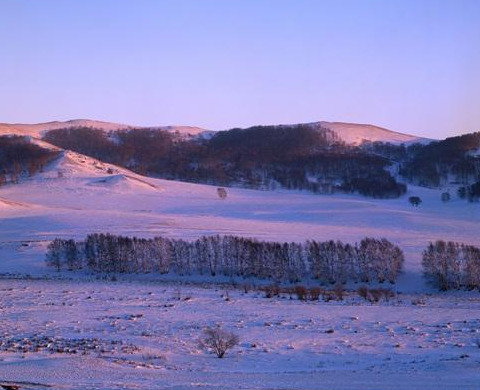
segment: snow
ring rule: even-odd
[[[312,126],[324,128],[332,130],[344,141],[350,144],[359,145],[364,141],[376,142],[374,141],[389,142],[395,144],[409,144],[417,142],[424,143],[432,142],[432,140],[415,136],[392,131],[374,125],[349,123],[320,121],[308,124]],[[46,131],[63,128],[78,127],[91,127],[111,131],[138,128],[145,128],[145,126],[137,126],[107,122],[87,119],[77,119],[66,121],[57,121],[35,124],[16,124],[0,123],[0,135],[15,134],[26,135],[41,138]],[[150,126],[146,127],[176,133],[188,137],[199,137],[205,139],[211,138],[217,131],[208,130],[195,126],[171,125],[169,126]]]
[[[296,191],[256,191],[229,187],[227,199],[219,199],[216,186],[190,184],[143,177],[127,170],[67,150],[43,172],[32,178],[23,178],[19,185],[8,185],[0,188],[0,216],[2,223],[0,242],[45,241],[57,236],[81,239],[91,232],[106,232],[147,237],[160,236],[190,239],[209,234],[238,235],[282,242],[331,239],[354,243],[367,236],[386,238],[403,249],[406,256],[405,273],[400,279],[398,288],[405,292],[424,291],[426,287],[421,276],[421,254],[429,242],[440,239],[459,241],[479,246],[480,209],[477,204],[464,201],[455,197],[448,203],[441,202],[441,190],[409,186],[408,194],[398,199],[379,200],[352,195],[318,195]],[[420,207],[412,207],[407,200],[410,195],[420,196],[423,201]]]
[[[361,124],[337,122],[330,122],[322,121],[315,124],[335,132],[343,141],[349,144],[360,145],[365,141],[376,142],[388,142],[394,144],[409,144],[418,142],[421,143],[427,143],[432,140],[415,136],[392,131],[376,126],[368,124]]]
[[[0,351],[0,383],[34,382],[21,388],[43,388],[47,385],[62,389],[317,389],[346,390],[425,389],[448,390],[454,388],[478,390],[480,355],[480,297],[477,292],[438,293],[425,283],[421,274],[421,253],[430,240],[445,239],[479,245],[480,210],[479,205],[456,199],[443,204],[440,197],[444,190],[410,187],[407,195],[395,200],[376,200],[353,195],[317,195],[296,191],[256,191],[229,187],[226,200],[219,199],[216,186],[199,185],[148,178],[70,151],[65,151],[42,172],[31,178],[22,178],[19,185],[0,186],[0,343],[11,347],[9,351]],[[352,243],[366,236],[385,237],[405,250],[405,272],[393,289],[399,294],[389,302],[374,304],[363,301],[352,289],[343,302],[302,302],[285,296],[268,300],[261,291],[244,292],[242,286],[201,284],[199,279],[182,280],[171,276],[142,275],[118,276],[117,282],[86,274],[58,273],[44,265],[45,247],[53,237],[81,239],[93,231],[148,237],[161,235],[177,238],[192,239],[205,234],[234,234],[266,240],[293,241],[338,239]],[[198,340],[206,326],[220,326],[239,335],[241,342],[221,360],[198,347]],[[23,347],[42,341],[52,344],[36,352],[23,352]],[[87,352],[56,352],[53,348],[73,349],[88,345]],[[414,194],[424,200],[419,207],[412,207],[407,200]]]
[[[64,128],[77,127],[92,127],[105,130],[106,131],[132,128],[132,126],[128,125],[92,120],[86,119],[74,119],[76,120],[63,121],[57,121],[34,124],[16,124],[0,123],[0,135],[16,134],[17,135],[26,135],[41,138],[46,131]]]
[[[228,287],[229,300],[225,300],[226,288],[167,285],[150,282],[63,280],[10,280],[1,282],[2,320],[0,324],[1,342],[0,351],[0,379],[13,382],[30,380],[63,389],[118,389],[122,388],[175,389],[319,389],[428,389],[478,389],[480,353],[477,343],[480,313],[480,299],[461,294],[457,296],[426,296],[424,306],[413,305],[410,295],[400,295],[389,303],[372,305],[351,294],[342,302],[302,302],[285,298],[266,299],[261,292],[252,290],[248,292]],[[218,326],[240,336],[240,344],[229,352],[222,360],[197,345],[204,328]],[[23,352],[22,348],[45,338],[53,347],[42,346],[38,352]],[[105,352],[95,349],[94,345],[101,345]],[[60,346],[63,352],[54,352]]]
[[[0,123],[0,135],[12,135],[10,134],[30,136],[40,138],[48,131],[57,129],[77,127],[89,127],[109,131],[125,130],[137,128],[152,128],[171,132],[186,136],[201,136],[204,132],[206,137],[211,136],[212,131],[207,131],[201,128],[192,126],[151,126],[147,127],[143,126],[137,126],[122,124],[86,119],[74,119],[76,120],[62,121],[57,121],[35,124],[16,124]]]

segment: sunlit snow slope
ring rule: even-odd
[[[409,144],[417,142],[423,143],[431,141],[427,139],[415,136],[392,131],[377,126],[366,124],[345,123],[341,122],[323,122],[317,122],[316,124],[335,132],[339,138],[349,144],[359,145],[365,141],[377,142],[387,142],[395,144],[400,144],[402,143]]]
[[[81,127],[88,127],[110,131],[130,129],[144,127],[122,124],[86,119],[75,119],[77,120],[61,121],[56,121],[44,123],[32,124],[16,124],[0,123],[0,135],[9,135],[11,134],[31,136],[41,138],[46,131],[64,128]],[[206,131],[202,128],[190,126],[152,126],[149,128],[153,128],[183,134],[181,135],[196,136]]]
[[[320,121],[309,124],[319,128],[325,128],[334,131],[338,137],[347,143],[358,145],[365,141],[373,141],[388,142],[396,144],[404,143],[408,144],[418,142],[430,142],[431,140],[412,135],[405,134],[388,130],[374,125],[349,123]],[[63,128],[78,127],[89,127],[101,129],[108,131],[120,130],[138,128],[143,127],[86,119],[77,119],[63,122],[57,121],[35,124],[16,124],[0,123],[0,135],[13,134],[28,135],[40,138],[47,131]],[[210,136],[216,132],[193,126],[192,126],[148,126],[151,128],[168,131],[181,134],[187,136]]]

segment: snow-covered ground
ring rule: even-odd
[[[279,241],[327,240],[331,239],[354,243],[366,236],[385,237],[402,248],[406,256],[405,273],[401,278],[398,288],[405,292],[423,290],[425,286],[421,277],[420,266],[421,253],[430,241],[439,239],[459,241],[479,246],[480,206],[460,200],[454,196],[452,201],[444,204],[440,198],[442,190],[410,187],[407,194],[399,199],[378,200],[352,195],[336,195],[330,196],[290,191],[259,191],[229,188],[226,200],[219,199],[215,186],[199,185],[147,178],[72,152],[66,153],[38,176],[23,180],[20,184],[0,187],[0,242],[45,241],[57,237],[84,238],[88,233],[102,232],[149,237],[161,235],[178,238],[194,238],[206,234],[230,234]],[[22,268],[8,255],[0,265],[0,272],[8,272],[10,267]],[[28,265],[29,272],[43,272],[43,247],[34,265]],[[412,207],[407,200],[410,195],[419,195],[424,202],[418,207]]]
[[[52,386],[56,389],[350,389],[361,390],[410,389],[477,389],[480,382],[480,349],[477,344],[480,337],[480,297],[467,294],[424,296],[418,306],[418,296],[401,294],[388,303],[370,304],[351,293],[343,302],[301,302],[287,297],[267,299],[262,292],[228,288],[181,286],[131,282],[34,280],[2,280],[0,284],[2,314],[0,324],[0,381],[28,381]],[[218,326],[240,336],[240,344],[221,359],[198,346],[204,328]]]
[[[226,200],[218,198],[216,187],[150,179],[72,152],[66,152],[43,172],[18,184],[0,187],[0,341],[10,352],[0,350],[0,381],[36,382],[60,389],[343,389],[478,389],[480,385],[480,297],[477,292],[438,294],[424,283],[420,268],[421,253],[430,240],[445,239],[480,245],[480,206],[456,199],[442,204],[440,197],[442,191],[410,187],[408,195],[396,200],[377,200],[351,195],[324,196],[292,191],[268,192],[229,188]],[[293,241],[338,239],[352,243],[366,236],[385,237],[402,248],[406,256],[405,272],[394,288],[400,294],[389,303],[370,304],[363,301],[352,291],[344,302],[301,302],[285,298],[265,299],[262,293],[226,287],[183,286],[140,276],[115,282],[102,281],[83,275],[57,274],[43,265],[46,243],[54,237],[82,238],[90,232],[106,232],[147,237],[160,235],[189,239],[205,234],[231,234],[280,241]],[[205,327],[217,325],[239,334],[242,343],[223,359],[218,359],[198,347],[197,342]],[[419,195],[424,202],[417,209],[406,201],[410,195]],[[33,341],[42,345],[38,352],[24,352]],[[24,384],[22,388],[42,388]],[[64,353],[77,348],[77,353]],[[228,289],[230,300],[224,299]]]

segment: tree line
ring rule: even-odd
[[[56,157],[57,157],[59,152],[45,149],[35,144],[31,143],[28,137],[18,136],[0,136],[0,186],[10,183],[17,183],[22,175],[31,176],[37,172],[42,170],[45,165]]]
[[[480,289],[480,248],[474,246],[456,242],[439,240],[435,242],[431,242],[423,253],[422,264],[425,275],[435,286],[444,291],[452,289]]]
[[[83,241],[56,238],[48,245],[46,259],[48,265],[59,270],[86,270],[97,273],[148,273],[186,275],[203,275],[267,279],[277,282],[299,282],[303,280],[315,279],[325,284],[345,283],[350,281],[367,283],[372,282],[387,282],[394,283],[402,269],[404,257],[401,249],[385,239],[365,238],[358,243],[353,245],[335,241],[295,243],[266,242],[253,239],[234,236],[203,236],[194,241],[161,237],[149,239],[96,233],[88,235]]]

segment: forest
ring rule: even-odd
[[[325,128],[314,128],[308,125],[292,125],[288,126],[257,126],[245,129],[234,129],[218,132],[211,137],[186,137],[163,130],[143,128],[109,132],[91,128],[73,128],[53,130],[46,133],[44,139],[54,145],[88,155],[98,159],[125,167],[141,174],[168,179],[225,186],[238,186],[257,189],[274,189],[278,187],[330,194],[335,192],[354,193],[376,198],[396,198],[406,193],[406,183],[427,187],[458,186],[458,197],[477,202],[480,198],[480,133],[473,133],[424,144],[397,145],[379,142],[365,142],[358,146],[345,144],[333,131]]]
[[[45,135],[45,140],[59,147],[72,150],[111,163],[125,167],[141,174],[168,179],[216,185],[237,186],[258,189],[274,189],[278,187],[305,190],[317,193],[328,193],[339,192],[356,193],[377,198],[394,198],[406,193],[406,185],[397,182],[388,170],[390,163],[389,158],[369,153],[360,148],[347,145],[338,138],[335,133],[327,129],[319,130],[307,125],[286,126],[258,126],[246,129],[236,129],[218,132],[210,138],[186,138],[177,134],[157,129],[134,129],[110,132],[89,128],[75,128],[52,130]]]
[[[459,185],[461,189],[460,196],[471,201],[478,200],[480,193],[477,187],[472,185],[480,182],[480,132],[447,138],[441,141],[432,142],[425,145],[415,144],[409,146],[380,143],[367,143],[362,146],[365,150],[384,157],[399,165],[399,173],[408,183],[428,187],[437,187],[449,184]]]
[[[58,156],[59,152],[54,151],[42,148],[35,144],[31,143],[27,137],[17,136],[0,136],[0,186],[10,183],[14,184],[18,182],[21,176],[32,176],[37,172],[42,170],[44,166]]]
[[[337,241],[294,243],[265,242],[253,239],[233,236],[203,236],[194,241],[189,241],[159,237],[148,239],[95,233],[89,235],[82,241],[56,238],[48,246],[45,263],[58,270],[86,270],[96,273],[152,273],[161,274],[222,276],[264,279],[276,282],[294,282],[317,280],[324,284],[346,283],[350,281],[367,283],[374,282],[395,282],[402,269],[404,257],[401,249],[385,239],[365,238],[359,243],[352,245]]]
[[[460,289],[476,289],[480,290],[480,248],[474,246],[456,242],[440,240],[429,244],[427,248],[423,253],[422,263],[424,272],[427,278],[437,287],[441,290]]]

